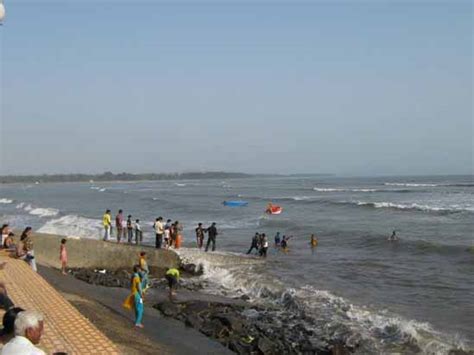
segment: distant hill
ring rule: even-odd
[[[197,179],[214,179],[237,178],[241,178],[252,177],[252,175],[242,173],[224,172],[198,172],[176,173],[161,173],[163,174],[151,173],[139,174],[121,173],[115,174],[111,172],[106,172],[102,174],[79,174],[25,175],[18,175],[0,176],[0,183],[37,183],[69,182],[110,181],[137,181],[146,180],[150,181],[161,180],[174,180]]]

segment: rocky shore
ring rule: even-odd
[[[163,294],[166,290],[166,284],[163,279],[155,278],[152,282],[152,288],[146,298],[148,304],[152,303],[154,308],[163,315],[177,320],[209,337],[214,339],[235,353],[243,354],[347,354],[355,350],[344,345],[344,339],[329,338],[322,334],[317,334],[303,325],[303,320],[309,320],[303,311],[296,312],[290,299],[286,300],[283,308],[277,307],[265,307],[248,302],[244,296],[238,299],[207,295],[200,293],[198,284],[186,279],[182,280],[177,299],[172,302],[162,297],[157,297],[158,293]],[[127,270],[79,269],[69,270],[76,278],[91,284],[112,287],[129,288],[131,273]],[[185,275],[191,276],[202,273],[202,270],[191,264],[182,266]],[[182,296],[183,289],[187,291],[186,296]],[[278,312],[278,319],[274,316]]]

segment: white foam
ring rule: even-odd
[[[319,192],[342,192],[346,191],[346,190],[338,188],[320,188],[314,187],[313,190]]]
[[[53,217],[59,214],[59,210],[52,208],[42,208],[34,207],[30,204],[29,204],[25,206],[25,203],[21,203],[16,206],[17,209],[22,209],[27,212],[31,215],[33,215],[41,217]]]
[[[56,216],[59,212],[58,210],[51,208],[33,208],[29,210],[29,214],[41,217],[51,217]]]
[[[376,192],[380,190],[365,188],[357,188],[351,189],[331,188],[318,188],[316,187],[312,190],[319,192]]]
[[[395,186],[414,187],[436,187],[440,185],[435,184],[417,183],[384,183],[384,185],[389,186]]]
[[[186,263],[192,263],[203,266],[204,274],[199,278],[205,286],[204,291],[211,293],[239,295],[244,294],[250,297],[251,302],[262,302],[262,297],[268,297],[269,293],[277,297],[270,297],[269,302],[284,302],[286,295],[305,306],[306,311],[314,311],[315,317],[328,316],[328,321],[346,324],[356,333],[369,340],[382,354],[386,350],[383,338],[375,338],[373,334],[382,333],[389,327],[396,327],[401,334],[398,340],[400,346],[404,346],[405,342],[409,341],[417,344],[425,354],[448,354],[451,348],[464,348],[463,342],[458,338],[437,332],[429,324],[405,319],[397,315],[390,315],[383,311],[376,311],[353,305],[341,297],[336,296],[329,291],[316,289],[312,286],[307,285],[297,289],[289,288],[277,280],[268,280],[263,273],[258,270],[259,265],[265,266],[260,259],[245,256],[240,254],[221,252],[206,253],[197,249],[182,248],[176,251],[182,261]]]
[[[404,210],[417,210],[431,212],[459,212],[463,211],[474,212],[474,206],[464,206],[458,205],[440,206],[426,205],[415,203],[409,203],[405,204],[401,203],[383,202],[373,202],[357,201],[353,201],[347,202],[343,201],[343,203],[351,203],[356,204],[360,206],[372,206],[375,208],[390,208]]]
[[[62,235],[72,238],[100,239],[102,236],[102,225],[100,220],[91,219],[74,215],[66,215],[66,216],[48,221],[42,227],[38,229],[38,232],[43,233]]]
[[[9,204],[13,203],[13,200],[5,198],[0,198],[0,204]]]

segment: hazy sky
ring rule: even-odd
[[[472,173],[473,169],[472,47],[473,10],[471,1],[421,2],[308,2],[304,3],[240,2],[223,4],[194,2],[169,4],[157,1],[6,1],[7,16],[4,26],[0,27],[2,78],[0,174],[78,172],[168,172],[198,170],[224,170],[265,173],[324,172],[355,175]]]

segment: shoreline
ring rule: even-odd
[[[227,296],[225,292],[206,293],[208,278],[185,278],[196,273],[183,273],[184,279],[179,289],[177,302],[170,304],[167,300],[167,294],[159,272],[152,272],[151,279],[159,278],[145,300],[145,337],[152,341],[151,347],[171,349],[170,353],[189,354],[194,353],[183,340],[201,344],[198,348],[207,349],[206,353],[235,353],[246,354],[252,351],[267,354],[319,354],[380,353],[360,333],[352,331],[353,319],[345,315],[351,306],[342,302],[335,307],[323,308],[315,314],[309,312],[291,292],[276,293],[264,288],[248,302],[249,298]],[[143,245],[138,247],[87,239],[73,240],[79,248],[70,249],[78,252],[78,256],[89,251],[89,244],[94,245],[95,255],[87,262],[81,259],[80,265],[70,267],[72,274],[75,270],[88,270],[93,274],[82,278],[77,275],[61,276],[57,270],[58,261],[57,244],[60,236],[35,234],[39,237],[35,242],[44,243],[42,250],[52,247],[54,252],[38,253],[38,261],[46,271],[39,272],[59,291],[81,297],[76,303],[86,311],[91,308],[100,311],[102,306],[120,317],[124,335],[117,338],[117,344],[129,345],[123,338],[131,335],[133,313],[122,309],[122,302],[128,294],[128,288],[117,288],[114,278],[119,277],[118,271],[124,269],[129,271],[136,259],[138,251],[145,249],[156,256],[167,255],[168,262],[175,262],[182,268],[203,264],[205,272],[210,264],[218,268],[233,263],[261,261],[259,257],[255,259],[222,252],[201,254],[198,250],[195,258],[191,257],[196,250],[184,248],[180,251],[166,251]],[[409,345],[417,353],[423,353],[425,344],[405,338],[404,343],[389,345],[391,351],[399,351],[401,346]],[[454,347],[445,350],[445,354],[474,354],[470,350]],[[251,345],[241,343],[249,335],[255,340]],[[129,277],[126,272],[121,274],[126,281],[118,285],[128,285]],[[108,253],[115,259],[120,259],[120,263],[109,263]],[[95,269],[107,269],[106,277]],[[390,333],[392,328],[386,326],[382,331]],[[194,311],[205,316],[192,317]],[[163,268],[163,259],[151,259],[159,261]],[[109,314],[103,311],[103,317],[108,318]],[[91,263],[98,258],[102,263]],[[142,340],[138,349],[147,342]],[[103,331],[108,335],[106,326]],[[152,325],[150,330],[148,317]],[[337,323],[331,323],[337,317]]]

